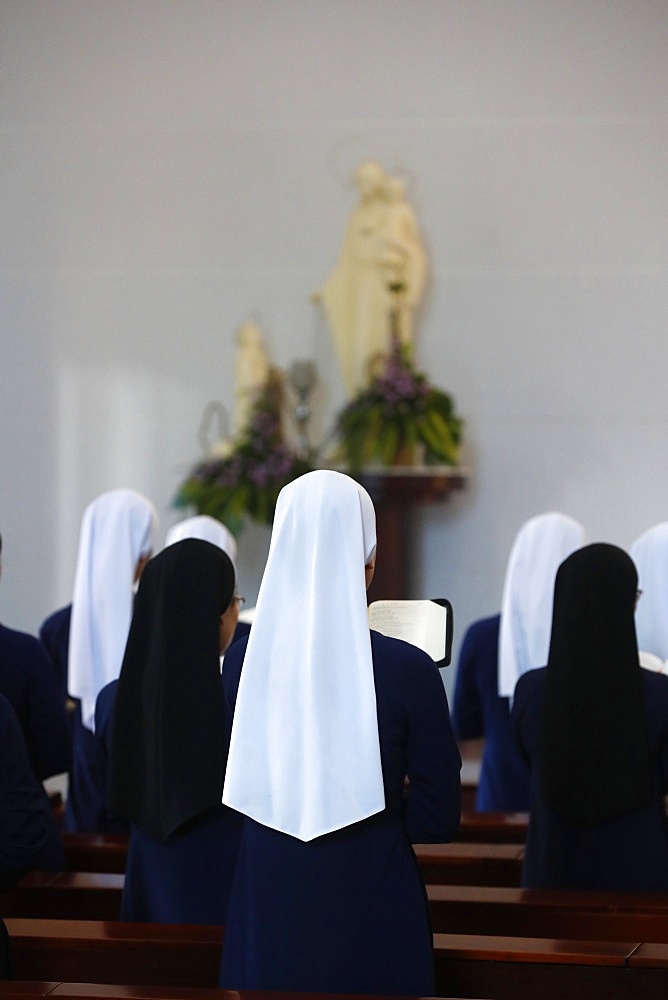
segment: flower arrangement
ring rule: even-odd
[[[247,426],[236,442],[232,442],[223,454],[206,458],[195,466],[180,487],[175,500],[176,506],[194,506],[199,514],[208,514],[222,521],[236,535],[240,534],[247,517],[266,524],[272,524],[279,491],[290,481],[311,470],[312,466],[308,460],[300,457],[287,445],[283,437],[281,417],[283,390],[281,375],[273,368],[269,379],[255,400]]]
[[[458,464],[462,422],[455,414],[452,399],[448,394],[432,386],[425,375],[414,369],[408,349],[394,334],[390,354],[385,360],[381,371],[371,379],[370,384],[348,403],[338,415],[335,430],[339,443],[337,456],[355,471],[368,464],[391,465],[437,464],[454,465]]]

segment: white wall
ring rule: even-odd
[[[664,0],[144,0],[5,0],[0,7],[0,138],[1,190],[0,259],[0,526],[5,546],[0,608],[3,622],[31,630],[70,594],[79,521],[84,505],[103,489],[129,484],[154,498],[166,528],[178,515],[169,505],[181,477],[199,454],[196,430],[208,400],[230,400],[235,332],[250,314],[260,321],[276,364],[314,355],[324,366],[327,344],[307,297],[333,268],[354,194],[347,181],[359,160],[375,156],[390,170],[405,169],[430,253],[432,275],[419,333],[418,360],[437,384],[453,393],[466,425],[466,458],[475,470],[466,492],[420,515],[414,595],[446,594],[453,600],[459,639],[468,621],[498,609],[508,549],[523,519],[546,509],[561,509],[584,522],[592,538],[627,544],[652,523],[668,518],[666,354],[668,7]],[[241,585],[251,599],[257,588],[269,533],[253,528],[241,542]],[[337,402],[335,373],[323,371],[321,424]]]

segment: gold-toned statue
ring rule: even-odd
[[[403,343],[411,344],[413,340],[413,314],[423,295],[427,268],[427,260],[415,213],[405,197],[404,186],[400,178],[389,176],[378,162],[367,159],[359,165],[354,175],[360,201],[349,217],[340,258],[334,270],[314,297],[322,306],[334,344],[347,391],[351,396],[368,383],[371,365],[379,355],[387,355],[390,349],[390,317],[394,312],[397,333]]]

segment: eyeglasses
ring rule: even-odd
[[[246,602],[246,598],[243,596],[236,595],[233,597],[233,601],[236,602],[239,607],[242,607]]]

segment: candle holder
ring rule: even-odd
[[[317,380],[317,370],[314,362],[302,360],[293,363],[289,371],[289,383],[297,398],[294,413],[296,428],[296,448],[299,458],[306,459],[309,455],[311,450],[308,434],[308,426],[311,414],[310,398]]]

